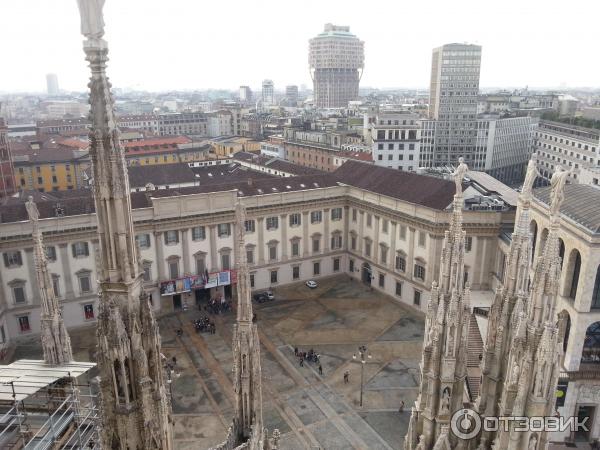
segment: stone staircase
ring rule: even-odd
[[[471,400],[474,401],[479,394],[481,373],[480,366],[480,358],[483,354],[483,342],[475,314],[471,314],[469,320],[468,348],[467,351],[467,383],[471,396]]]

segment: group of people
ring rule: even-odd
[[[312,363],[318,364],[318,370],[320,375],[323,375],[323,371],[322,366],[320,362],[320,355],[315,352],[312,348],[307,352],[300,351],[296,346],[294,352],[295,356],[298,358],[300,367],[303,367],[305,361]]]
[[[215,335],[216,331],[215,323],[207,317],[203,316],[199,319],[193,321],[194,327],[197,333],[204,332],[208,332]]]
[[[232,301],[228,300],[223,296],[219,296],[221,297],[211,298],[207,304],[206,309],[209,313],[215,314],[219,314],[227,312],[232,310]],[[202,310],[201,306],[198,307]]]

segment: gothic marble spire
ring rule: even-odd
[[[102,7],[105,0],[78,0],[85,39],[84,50],[91,69],[90,90],[90,152],[94,181],[93,188],[100,246],[98,339],[97,360],[101,381],[101,444],[103,448],[122,449],[169,450],[173,448],[172,439],[170,403],[166,393],[164,372],[161,359],[161,341],[151,304],[143,289],[133,227],[127,170],[123,150],[120,143],[110,87],[106,74],[107,44],[102,38],[103,32]]]
[[[506,261],[501,269],[503,276],[503,283],[497,287],[494,300],[490,312],[488,330],[484,346],[481,366],[482,370],[482,381],[477,408],[480,414],[484,416],[496,416],[498,412],[498,399],[504,383],[509,376],[506,372],[508,365],[508,350],[514,338],[520,332],[517,328],[519,315],[524,309],[529,287],[529,278],[531,262],[532,240],[530,228],[530,210],[532,195],[532,187],[538,174],[534,155],[528,164],[524,185],[518,199],[514,230],[511,237],[511,241]],[[484,432],[482,436],[489,438],[489,433]]]
[[[464,198],[462,192],[462,179],[468,168],[462,159],[454,174],[456,189],[453,203],[449,230],[445,232],[444,244],[442,249],[438,282],[433,282],[426,316],[425,339],[420,367],[421,371],[421,381],[418,398],[412,411],[409,431],[405,439],[405,450],[421,449],[426,450],[451,448],[450,444],[455,445],[455,437],[448,434],[448,425],[453,412],[462,407],[466,374],[466,355],[470,308],[470,289],[464,278],[465,233],[463,229],[463,216]]]
[[[560,208],[564,197],[563,193],[567,173],[558,166],[551,180],[551,201],[549,206],[550,218],[549,232],[538,257],[534,261],[530,288],[526,294],[526,299],[522,304],[518,298],[512,317],[516,324],[510,345],[503,351],[508,354],[503,386],[499,398],[499,416],[552,416],[555,399],[555,390],[559,372],[559,363],[562,349],[559,340],[559,325],[555,309],[557,300],[561,268],[561,259],[559,253]],[[533,441],[541,449],[547,444],[547,433],[518,432],[511,426],[509,430],[500,430],[495,439],[496,448],[505,448],[509,450],[517,450],[530,447]]]
[[[253,312],[251,298],[250,275],[246,256],[245,239],[245,223],[246,219],[245,208],[238,199],[236,206],[236,226],[237,306],[237,319],[234,327],[233,340],[234,374],[234,388],[236,396],[236,419],[238,428],[239,438],[242,441],[250,439],[251,435],[256,440],[263,441],[262,393],[261,383],[260,347],[257,326],[253,318]]]
[[[55,294],[52,278],[48,269],[48,263],[41,230],[38,221],[40,215],[31,195],[26,204],[26,208],[32,227],[32,235],[34,246],[33,251],[36,273],[41,299],[41,338],[44,358],[45,362],[54,365],[62,364],[72,361],[72,351],[70,339],[64,323],[58,301]]]

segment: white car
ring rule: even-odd
[[[312,289],[317,288],[318,286],[317,282],[313,280],[309,280],[306,282],[306,286]]]

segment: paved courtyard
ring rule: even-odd
[[[263,411],[265,426],[271,431],[278,427],[282,434],[280,449],[400,449],[409,418],[409,406],[417,396],[418,372],[424,325],[423,319],[415,312],[345,276],[320,280],[318,289],[310,290],[302,284],[288,285],[275,289],[276,301],[255,306],[260,334],[263,383]],[[196,333],[191,322],[202,314],[196,310],[160,318],[164,354],[168,357],[176,356],[178,377],[172,383],[176,449],[205,449],[223,440],[233,413],[232,363],[231,342],[234,317],[232,313],[216,316],[216,334]],[[90,360],[96,347],[90,329],[72,334],[77,358]],[[371,356],[364,368],[364,391],[363,408],[359,406],[361,364],[352,359],[359,345],[367,345]],[[302,368],[294,355],[294,346],[305,352],[312,348],[321,355],[323,375],[319,375],[317,366],[307,362]],[[32,357],[37,345],[21,348],[17,357]],[[347,369],[350,373],[349,383],[344,385],[343,374]],[[403,413],[397,412],[402,399],[407,406]],[[174,331],[180,327],[184,330],[183,336],[177,337]]]

